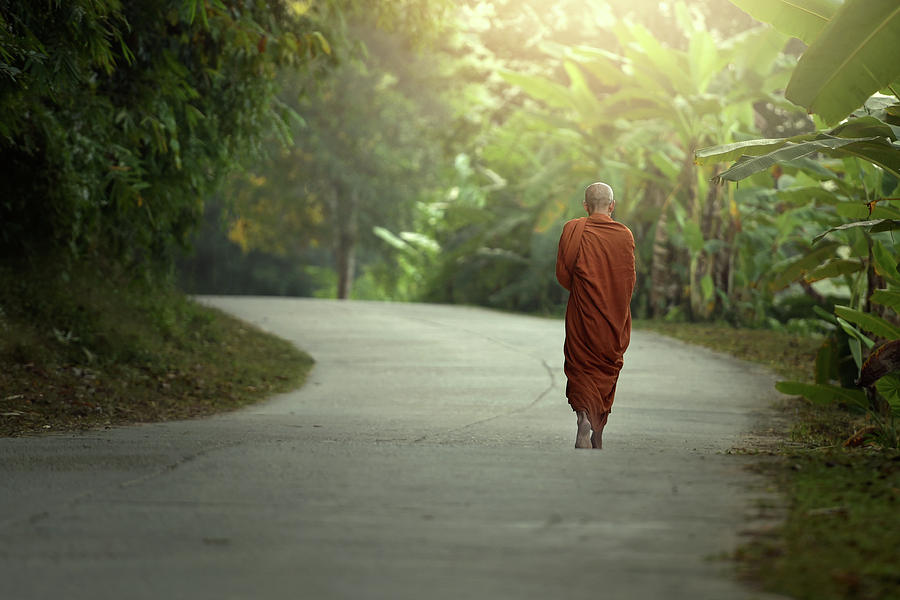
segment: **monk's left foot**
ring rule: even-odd
[[[602,449],[602,433],[593,432],[590,439],[591,441],[591,447],[594,449]]]
[[[577,412],[577,431],[575,444],[575,448],[592,448],[591,426],[586,412]]]

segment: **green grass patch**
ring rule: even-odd
[[[900,529],[897,525],[897,514],[900,507],[900,453],[893,451],[882,452],[830,450],[786,455],[771,471],[790,501],[787,517],[776,538],[760,536],[739,551],[738,555],[752,579],[771,591],[806,600],[884,600],[900,598]]]
[[[799,398],[786,398],[777,407],[788,426],[781,432],[782,444],[764,448],[775,457],[755,465],[775,481],[786,500],[786,521],[774,531],[761,532],[736,552],[739,572],[754,584],[770,591],[805,600],[899,600],[900,592],[900,527],[896,526],[900,499],[900,452],[876,447],[848,448],[842,444],[865,423],[865,416],[834,406],[813,405]],[[822,339],[777,331],[735,328],[721,324],[698,324],[639,321],[635,326],[766,365],[787,380],[812,381],[817,348]]]
[[[6,266],[0,269],[0,436],[77,430],[130,423],[190,418],[235,409],[274,394],[301,386],[312,364],[311,358],[288,343],[214,309],[198,305],[167,284],[88,266],[66,277],[41,277],[34,265]]]

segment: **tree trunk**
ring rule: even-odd
[[[726,250],[716,255],[709,255],[706,250],[701,250],[696,259],[696,268],[692,274],[691,289],[691,304],[692,312],[695,318],[709,319],[714,312],[717,303],[715,296],[708,298],[703,297],[702,282],[707,275],[712,280],[714,287],[722,288],[723,277],[719,272],[723,267],[727,269],[729,262]],[[720,239],[721,227],[721,189],[718,185],[710,184],[704,204],[699,207],[700,217],[700,227],[704,240]]]
[[[672,276],[670,266],[671,249],[669,243],[669,237],[667,229],[668,219],[668,204],[663,204],[656,225],[654,236],[650,278],[651,280],[649,294],[651,316],[656,317],[664,316],[670,304],[669,289],[671,284],[670,280]]]
[[[334,215],[336,229],[337,233],[335,245],[335,264],[338,278],[337,289],[337,298],[343,300],[348,299],[351,293],[355,270],[355,248],[357,243],[358,193],[355,189],[348,194],[341,194],[336,198],[335,205],[339,208]]]

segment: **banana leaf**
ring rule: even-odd
[[[900,75],[900,63],[897,59],[897,50],[900,46],[900,4],[895,0],[847,0],[832,16],[829,22],[801,57],[784,94],[789,100],[824,118],[827,123],[836,123],[862,105],[869,96],[894,82]]]
[[[865,394],[862,390],[849,389],[827,384],[813,384],[798,382],[781,381],[776,383],[776,388],[779,392],[790,395],[801,396],[814,403],[821,404],[828,404],[838,402],[865,408],[869,405]]]
[[[803,277],[805,273],[809,272],[817,267],[827,258],[832,256],[840,244],[832,242],[817,247],[810,250],[805,254],[800,256],[781,268],[772,281],[771,286],[773,290],[779,290],[784,288]]]
[[[877,274],[889,282],[900,286],[900,265],[898,265],[897,257],[888,250],[880,241],[876,241],[872,247],[872,253],[874,265]],[[876,231],[874,228],[869,231]]]
[[[744,156],[759,156],[768,153],[785,145],[792,138],[777,138],[773,139],[756,139],[703,148],[696,151],[694,157],[695,164],[702,165],[714,162],[729,162]]]
[[[865,269],[865,265],[861,262],[856,260],[840,259],[834,259],[816,268],[807,274],[804,278],[806,282],[811,283],[822,280],[854,273],[859,272]]]
[[[841,4],[841,0],[730,0],[736,5],[756,19],[771,24],[779,31],[787,35],[801,39],[808,45],[812,44],[828,23]]]
[[[881,289],[882,290],[877,290],[871,295],[870,300],[875,303],[888,307],[900,314],[900,292],[891,290]]]
[[[836,205],[842,201],[831,192],[819,186],[807,186],[809,187],[791,188],[783,190],[778,190],[774,195],[782,202],[795,206],[805,206],[814,201],[819,204]]]
[[[890,323],[881,317],[839,305],[834,307],[835,313],[840,317],[858,326],[862,329],[871,333],[876,336],[892,340],[896,339],[900,339],[900,328]]]
[[[549,80],[543,77],[525,74],[507,70],[499,70],[500,76],[508,82],[520,88],[526,93],[536,99],[544,101],[549,106],[557,108],[572,109],[576,106],[572,91],[560,84]]]
[[[767,169],[778,163],[797,159],[816,152],[834,151],[845,146],[873,141],[878,138],[840,138],[823,134],[813,140],[799,143],[787,143],[776,150],[760,156],[743,156],[733,166],[714,177],[712,182],[719,183],[726,181],[738,181],[759,172]],[[900,150],[897,151],[898,159],[900,159]]]
[[[823,151],[831,157],[841,158],[848,155],[858,157],[878,166],[900,178],[900,144],[895,143],[891,144],[879,139],[875,141],[863,141],[850,144],[837,149]]]
[[[877,233],[887,231],[891,231],[900,229],[900,220],[894,219],[879,219],[875,220],[859,221],[830,228],[822,233],[814,237],[812,241],[815,243],[822,239],[830,233],[837,231],[841,231],[856,228],[868,228],[869,233]]]
[[[874,137],[883,137],[893,140],[897,140],[900,135],[900,127],[895,126],[871,115],[866,115],[851,119],[839,125],[827,133],[838,137],[851,138]]]

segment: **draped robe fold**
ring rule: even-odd
[[[606,215],[594,215],[566,222],[560,240],[556,268],[557,280],[570,292],[566,313],[565,325],[566,335],[564,349],[567,382],[566,395],[573,411],[585,411],[594,428],[604,422],[613,404],[617,380],[630,339],[631,325],[630,302],[635,282],[634,240],[630,229]],[[587,218],[580,241],[573,240],[578,222]],[[570,272],[566,262],[568,252],[577,252],[575,263]]]

